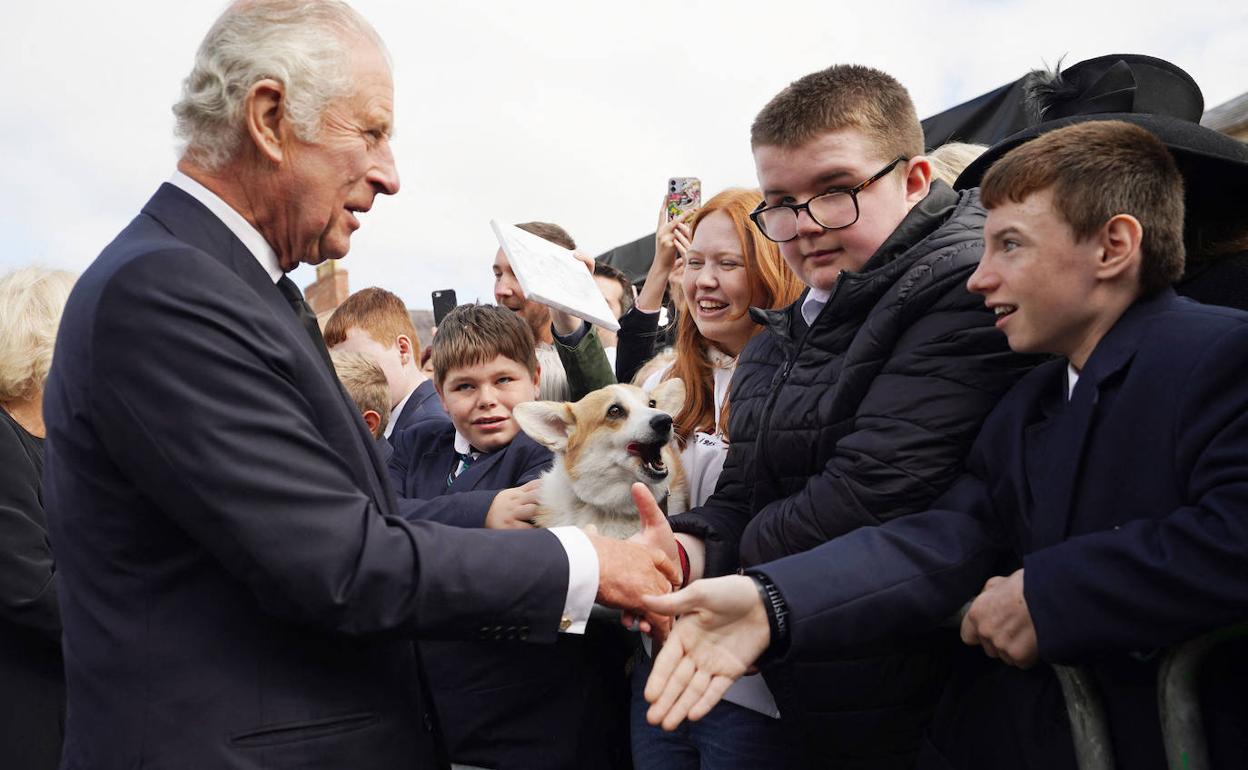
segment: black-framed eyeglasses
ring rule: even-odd
[[[763,201],[749,216],[768,239],[780,243],[790,241],[798,237],[798,218],[801,211],[805,210],[814,222],[826,230],[847,228],[857,222],[860,214],[857,195],[875,182],[889,174],[900,162],[909,160],[906,156],[898,156],[877,173],[852,188],[833,190],[813,197],[801,204],[781,203],[769,207]]]

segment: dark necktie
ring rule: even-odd
[[[449,475],[447,479],[447,486],[451,486],[456,478],[463,473],[480,457],[481,452],[471,451],[468,453],[457,453],[458,462]]]
[[[323,338],[315,315],[295,283],[288,276],[284,275],[277,282],[277,287],[290,304],[294,312],[312,340],[314,345],[331,371],[334,371],[333,363]]]

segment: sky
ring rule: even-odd
[[[1248,4],[1213,0],[1066,3],[1005,0],[761,2],[548,0],[448,2],[360,0],[354,4],[386,40],[394,63],[397,132],[393,143],[402,185],[398,196],[376,200],[344,261],[353,290],[376,284],[398,293],[410,307],[430,308],[430,291],[453,287],[461,301],[492,301],[491,263],[497,246],[487,222],[552,221],[566,227],[584,251],[594,255],[653,231],[668,176],[699,176],[706,197],[725,187],[756,185],[747,134],[754,114],[793,79],[835,63],[856,62],[884,69],[908,87],[921,117],[941,111],[1065,57],[1066,64],[1109,53],[1143,53],[1167,59],[1186,69],[1203,88],[1207,110],[1248,90]],[[32,262],[82,271],[172,172],[178,156],[171,110],[202,36],[226,4],[213,1],[123,0],[117,3],[47,1],[11,3],[0,38],[0,223],[8,237],[0,250],[0,272]],[[313,269],[303,265],[292,275],[301,286],[314,281]]]

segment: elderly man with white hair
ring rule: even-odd
[[[641,593],[669,591],[676,571],[660,552],[571,530],[507,532],[459,529],[403,520],[367,429],[336,380],[313,316],[285,271],[345,255],[363,212],[400,188],[391,147],[393,87],[386,52],[373,29],[345,4],[331,0],[279,0],[236,4],[227,10],[205,37],[175,113],[186,147],[175,174],[85,272],[67,304],[46,396],[47,444],[45,503],[60,576],[69,710],[63,768],[408,768],[444,765],[412,637],[554,640],[560,632],[581,633],[593,602],[638,608]]]

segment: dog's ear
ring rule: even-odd
[[[511,412],[521,429],[535,441],[555,452],[566,451],[569,428],[576,422],[568,404],[562,402],[542,401],[531,401],[517,404]]]
[[[685,398],[685,387],[683,381],[679,378],[673,378],[662,382],[649,392],[649,397],[656,402],[656,408],[673,416],[679,413],[684,404]]]

